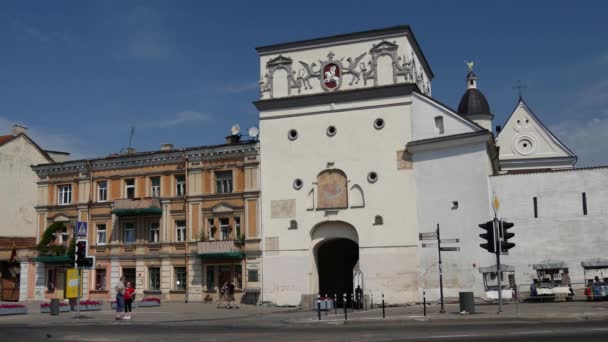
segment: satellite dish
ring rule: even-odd
[[[254,127],[249,128],[248,133],[251,138],[257,138],[259,131],[257,127],[253,126]]]
[[[234,124],[231,128],[231,131],[232,135],[238,135],[240,131],[240,126],[238,124]]]

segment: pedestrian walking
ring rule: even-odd
[[[129,320],[131,319],[132,305],[133,302],[135,297],[135,290],[132,286],[131,282],[127,281],[126,287],[124,291],[125,311],[124,309],[125,313],[124,319]]]
[[[219,290],[219,302],[217,308],[218,308],[222,307],[222,303],[226,308],[227,301],[227,297],[228,293],[227,292],[228,286],[228,282],[226,281]]]
[[[229,281],[227,285],[228,298],[228,303],[227,307],[229,308],[233,308],[234,306],[237,310],[239,307],[237,303],[236,305],[235,296],[235,286],[233,282],[231,281]]]
[[[116,320],[120,320],[123,319],[124,315],[123,313],[125,304],[124,299],[124,295],[125,289],[124,282],[125,278],[124,277],[120,277],[119,281],[117,283],[114,288],[116,293]]]

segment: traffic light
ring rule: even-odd
[[[507,231],[510,229],[514,226],[514,223],[509,222],[502,220],[500,226],[501,230],[501,234],[500,234],[502,239],[501,244],[501,252],[506,253],[507,253],[509,249],[513,248],[516,244],[508,241],[516,235],[513,233]]]
[[[478,235],[487,242],[479,245],[486,250],[491,253],[496,253],[496,238],[495,234],[494,221],[489,221],[485,223],[479,224],[479,227],[485,230],[486,232]]]
[[[76,244],[75,253],[75,262],[77,267],[83,267],[84,262],[87,255],[87,240],[77,240]]]

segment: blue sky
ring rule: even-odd
[[[258,96],[257,86],[259,65],[255,47],[278,43],[403,24],[410,24],[436,76],[433,82],[433,97],[455,108],[465,89],[466,60],[474,60],[480,88],[489,100],[497,124],[502,124],[516,104],[517,93],[512,87],[519,78],[529,87],[523,93],[527,103],[554,133],[579,155],[579,166],[608,164],[608,29],[606,23],[607,4],[603,2],[539,1],[385,1],[309,1],[295,2],[275,1],[212,2],[181,1],[3,1],[0,5],[0,131],[6,133],[15,122],[29,126],[31,135],[45,148],[70,151],[77,157],[105,156],[127,146],[130,125],[135,125],[134,147],[141,151],[157,149],[161,143],[171,142],[180,147],[222,143],[232,124],[238,123],[244,128],[257,124],[257,112],[252,103]]]

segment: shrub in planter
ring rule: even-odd
[[[102,306],[102,303],[98,301],[84,300],[86,301],[80,301],[80,311],[96,311],[101,310]]]
[[[147,297],[149,298],[144,298],[139,302],[138,306],[141,307],[150,307],[159,306],[161,305],[161,301],[160,298],[154,297]]]
[[[70,312],[70,308],[69,304],[62,302],[60,302],[59,305],[59,312]],[[50,313],[50,303],[41,303],[40,306],[40,312],[43,313]]]
[[[0,315],[10,315],[23,314],[27,314],[27,309],[24,305],[18,304],[0,304]]]

